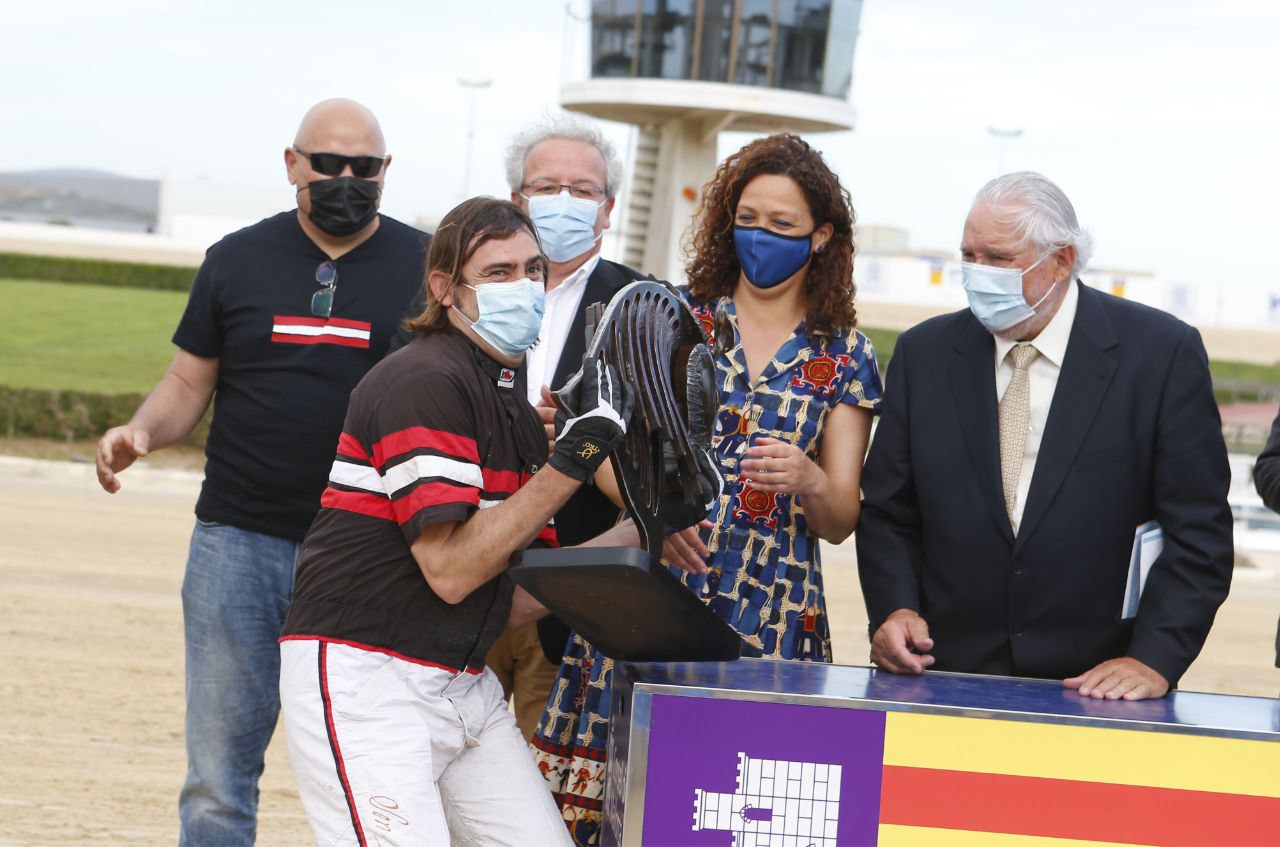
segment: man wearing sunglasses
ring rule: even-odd
[[[364,106],[348,100],[327,100],[308,111],[284,157],[289,182],[296,188],[297,206],[230,235],[209,250],[193,284],[189,302],[173,339],[179,350],[172,365],[129,424],[109,430],[98,445],[99,483],[110,493],[120,488],[116,474],[150,452],[179,442],[191,432],[212,400],[215,409],[206,446],[207,462],[183,588],[186,658],[188,775],[179,802],[182,844],[250,844],[256,833],[257,783],[278,713],[279,635],[289,601],[298,546],[318,511],[352,388],[383,356],[403,314],[422,283],[426,243],[423,234],[377,212],[390,159],[377,120]]]

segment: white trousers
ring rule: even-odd
[[[302,801],[319,845],[570,845],[567,829],[503,698],[501,686],[489,669],[480,674],[458,673],[351,646],[308,639],[281,643],[281,704],[290,758]]]

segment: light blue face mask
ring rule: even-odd
[[[524,278],[510,282],[493,282],[477,286],[461,283],[476,293],[478,317],[470,323],[472,329],[495,349],[508,357],[515,358],[525,353],[539,337],[545,302],[544,283]],[[453,309],[466,318],[454,305]]]
[[[1033,305],[1028,305],[1023,294],[1023,277],[1048,257],[1048,253],[1025,270],[998,267],[966,262],[961,263],[962,281],[968,300],[971,312],[989,332],[998,333],[1011,328],[1035,315],[1037,308],[1044,302],[1057,286],[1057,282]]]
[[[527,198],[529,215],[536,228],[542,246],[549,260],[559,263],[567,262],[582,255],[591,249],[599,237],[594,233],[598,210],[602,204],[573,197],[567,190],[555,195],[537,195]]]

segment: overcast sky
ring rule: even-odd
[[[859,123],[853,132],[811,135],[852,193],[860,221],[906,227],[913,247],[955,249],[971,194],[998,169],[999,143],[987,134],[987,126],[1019,127],[1024,136],[1007,144],[1006,169],[1038,169],[1064,187],[1099,244],[1094,265],[1157,271],[1167,281],[1258,282],[1275,274],[1280,175],[1280,3],[1263,0],[865,0],[855,58],[852,99]],[[279,208],[293,205],[280,158],[307,106],[327,96],[349,96],[367,103],[380,117],[394,158],[383,210],[409,221],[448,210],[462,195],[468,98],[457,78],[492,78],[492,86],[478,95],[470,193],[505,194],[500,155],[510,133],[556,104],[560,84],[577,69],[565,40],[580,30],[566,17],[566,0],[367,0],[363,2],[272,0],[0,0],[0,171],[59,166],[97,168],[142,177],[208,178],[211,206],[238,184],[279,191]],[[728,133],[721,138],[722,155],[749,139]],[[625,144],[630,133],[616,125],[610,135]],[[585,14],[587,0],[572,0],[572,8]]]

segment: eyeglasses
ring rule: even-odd
[[[599,186],[589,181],[581,181],[569,184],[564,184],[545,179],[523,184],[520,189],[526,197],[537,196],[552,196],[558,194],[563,190],[568,190],[573,197],[584,200],[600,200],[606,196],[606,189]]]
[[[311,301],[311,311],[313,316],[328,319],[331,315],[336,285],[337,273],[336,264],[331,260],[327,260],[318,265],[315,272],[315,280],[322,287],[313,294]]]
[[[309,152],[295,146],[293,150],[308,159],[313,170],[323,175],[333,177],[341,175],[346,165],[350,165],[354,176],[358,178],[367,179],[375,177],[382,169],[386,159],[372,156],[348,156],[327,152]]]

